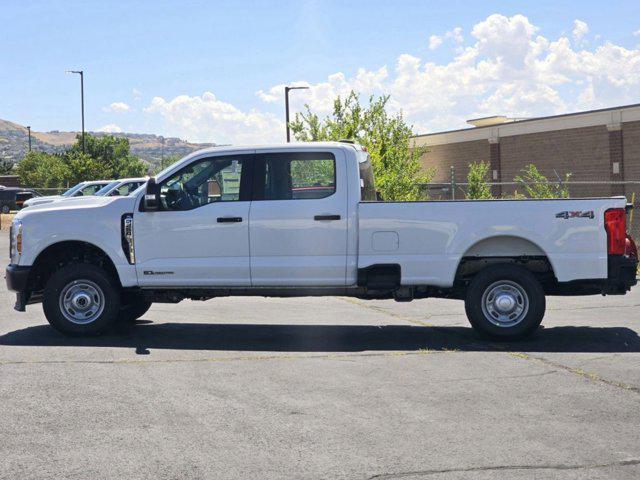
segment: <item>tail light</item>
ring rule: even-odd
[[[624,255],[626,250],[627,237],[626,228],[626,214],[625,209],[620,208],[605,210],[605,229],[607,233],[607,250],[609,255]]]

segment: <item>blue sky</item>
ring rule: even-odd
[[[640,3],[636,1],[609,2],[606,6],[600,1],[475,2],[379,1],[204,2],[198,1],[61,2],[57,1],[36,2],[3,0],[0,10],[0,118],[31,125],[35,131],[79,129],[79,78],[63,73],[68,68],[85,70],[86,128],[165,134],[201,141],[225,142],[278,141],[282,130],[281,85],[295,81],[313,87],[309,92],[295,92],[294,109],[306,101],[320,112],[328,111],[333,96],[355,88],[366,94],[391,93],[391,108],[403,111],[418,133],[464,127],[464,119],[486,114],[541,115],[640,101]]]

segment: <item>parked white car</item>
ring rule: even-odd
[[[17,214],[11,228],[11,262],[6,271],[8,289],[17,292],[16,310],[24,311],[27,304],[41,302],[49,323],[62,332],[74,335],[103,333],[116,319],[133,320],[144,314],[153,302],[177,302],[186,298],[201,300],[230,295],[286,296],[337,295],[371,299],[391,298],[401,301],[430,297],[463,298],[470,323],[479,331],[496,339],[528,336],[540,325],[545,311],[545,295],[625,294],[636,283],[637,251],[626,231],[625,197],[545,200],[377,202],[371,163],[365,150],[354,144],[332,142],[237,148],[212,148],[193,153],[160,173],[132,196],[92,197],[76,202],[60,202],[32,207]]]
[[[95,193],[96,196],[103,196],[107,197],[112,196],[127,196],[131,194],[148,181],[148,177],[140,177],[138,178],[130,178],[122,179],[111,182]]]
[[[66,191],[60,195],[34,197],[24,202],[23,207],[24,208],[50,203],[60,199],[94,195],[105,186],[112,182],[111,180],[100,180],[98,181],[89,181],[81,182]]]

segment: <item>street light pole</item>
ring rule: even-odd
[[[83,70],[70,70],[65,73],[76,74],[80,74],[81,92],[81,110],[82,132],[82,150],[84,154],[86,152],[85,131],[84,108],[84,99],[83,76]]]
[[[286,127],[286,139],[287,143],[290,143],[290,129],[289,125],[290,121],[289,106],[289,91],[291,90],[306,89],[310,88],[305,86],[293,87],[285,86],[285,105]]]
[[[29,126],[27,126],[28,134],[28,150],[30,153],[32,149],[31,134],[31,127]]]

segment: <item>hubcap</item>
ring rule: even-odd
[[[77,324],[88,324],[96,320],[103,313],[105,302],[104,293],[98,285],[89,280],[74,280],[65,286],[60,294],[59,301],[60,310],[65,318],[71,322]]]
[[[517,283],[509,280],[501,280],[490,285],[485,291],[482,298],[482,309],[485,316],[491,323],[499,327],[512,327],[520,323],[525,317],[528,312],[529,304],[528,296],[524,289]]]

